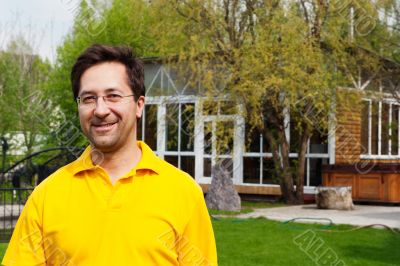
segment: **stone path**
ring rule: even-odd
[[[400,228],[400,207],[396,206],[382,206],[360,205],[355,205],[355,209],[350,211],[326,210],[317,209],[315,205],[298,205],[300,206],[279,207],[275,208],[255,209],[254,212],[237,215],[236,218],[264,217],[273,220],[282,221],[286,221],[297,218],[308,218],[306,219],[296,219],[296,221],[314,223],[325,223],[328,221],[318,220],[322,218],[329,219],[335,224],[348,224],[358,226],[362,226],[374,224],[382,224],[394,228]],[[308,219],[310,218],[314,218],[316,220]]]

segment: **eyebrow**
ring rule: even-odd
[[[105,91],[105,93],[115,92],[118,91],[116,92],[121,92],[122,94],[122,91],[116,88],[110,87],[112,88],[107,88]],[[80,96],[91,94],[96,94],[92,91],[87,91],[83,90],[79,95]]]

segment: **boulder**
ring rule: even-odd
[[[322,209],[350,210],[354,209],[352,198],[352,187],[316,187],[316,200],[317,208]]]
[[[239,195],[235,189],[229,172],[221,165],[218,164],[213,167],[212,172],[212,179],[211,184],[206,195],[206,203],[208,208],[213,209],[229,211],[241,211],[241,200]]]

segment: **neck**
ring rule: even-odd
[[[141,158],[142,153],[135,140],[131,145],[125,145],[119,149],[114,151],[104,152],[100,155],[102,156],[101,161],[99,164],[103,169],[105,169],[109,176],[112,184],[116,182],[118,178],[122,177],[123,175],[127,173],[138,164]],[[93,162],[94,160],[93,156],[92,158]]]

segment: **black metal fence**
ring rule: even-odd
[[[5,153],[2,154],[2,169],[0,172],[0,242],[9,242],[12,232],[26,202],[28,198],[35,186],[60,167],[67,164],[75,159],[84,149],[77,147],[55,147],[33,153],[23,158],[9,166],[5,166]]]
[[[0,188],[0,242],[9,242],[12,232],[26,202],[29,196],[33,190],[33,188]]]

